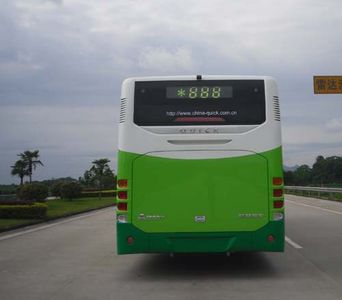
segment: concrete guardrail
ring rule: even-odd
[[[307,191],[327,193],[342,193],[342,188],[335,188],[319,187],[301,186],[285,186],[284,188],[285,190],[302,191]]]

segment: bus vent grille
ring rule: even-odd
[[[124,97],[122,100],[121,98],[120,113],[120,123],[124,123],[125,122],[126,106],[126,100]]]
[[[279,100],[278,96],[273,96],[274,110],[274,118],[276,121],[280,121],[280,111]]]

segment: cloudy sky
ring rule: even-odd
[[[17,154],[26,150],[39,149],[45,167],[40,167],[34,175],[34,180],[65,176],[79,177],[89,167],[92,160],[103,157],[111,159],[112,168],[116,167],[117,125],[121,82],[125,77],[147,75],[212,74],[269,75],[276,77],[279,86],[282,114],[284,153],[285,165],[306,164],[312,165],[319,153],[325,156],[342,155],[342,95],[313,95],[312,75],[342,75],[342,0],[293,0],[287,1],[253,0],[186,0],[130,0],[0,0],[0,183],[10,183],[19,181],[10,175],[10,167],[17,159]]]

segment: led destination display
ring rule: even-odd
[[[166,87],[166,97],[169,99],[219,99],[232,98],[233,91],[231,86],[188,86],[190,87],[182,86],[176,87]]]
[[[135,82],[134,106],[134,123],[140,126],[171,126],[194,125],[245,125],[260,124],[265,121],[265,89],[263,80],[202,80],[200,81],[140,81]]]

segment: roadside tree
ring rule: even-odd
[[[44,166],[42,162],[39,159],[39,150],[30,151],[28,150],[24,152],[17,155],[20,156],[22,161],[26,164],[26,171],[28,172],[29,180],[30,184],[32,181],[32,176],[33,170],[35,170],[38,165]]]
[[[115,177],[114,173],[110,168],[109,164],[110,160],[106,158],[102,158],[97,160],[92,161],[92,167],[88,170],[85,171],[83,178],[80,178],[80,182],[85,186],[89,188],[95,188],[100,191],[103,189],[115,189]]]
[[[24,177],[29,175],[27,168],[27,166],[26,162],[22,160],[17,160],[14,165],[10,167],[12,168],[11,175],[16,176],[18,176],[20,179],[20,185],[24,185],[23,184]]]
[[[72,200],[81,196],[82,190],[82,186],[77,182],[66,182],[61,185],[60,190],[61,197],[67,199],[71,201]]]

